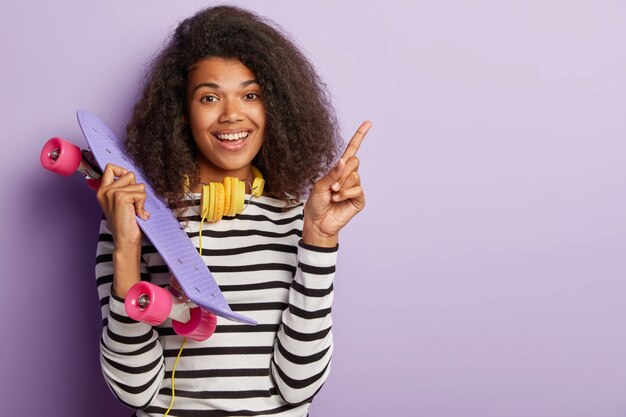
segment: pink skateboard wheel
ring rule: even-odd
[[[141,281],[132,286],[125,299],[125,308],[127,313],[130,318],[156,326],[162,324],[168,317],[172,308],[172,297],[169,292],[165,289],[145,281]]]
[[[66,176],[72,175],[79,168],[82,158],[81,149],[75,145],[55,136],[46,142],[40,154],[40,160],[41,164],[44,168],[61,175]]]
[[[172,319],[172,324],[173,328],[177,334],[184,336],[197,341],[203,341],[209,338],[214,333],[217,323],[217,317],[212,313],[197,307],[190,309],[190,321],[183,323]]]

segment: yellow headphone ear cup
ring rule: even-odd
[[[209,208],[207,218],[208,221],[212,223],[215,211],[215,184],[216,183],[212,182],[210,183],[209,184]]]
[[[227,177],[224,179],[225,197],[225,203],[224,216],[232,217],[233,205],[232,199],[233,197],[233,185],[234,179],[231,177]]]
[[[232,203],[231,212],[233,216],[237,215],[242,211],[243,203],[245,196],[245,187],[242,194],[241,187],[242,181],[236,178],[233,178],[233,188]]]
[[[251,168],[254,178],[251,188],[251,192],[252,196],[256,197],[260,197],[263,192],[265,182],[262,174],[260,170],[253,166]]]
[[[238,189],[238,184],[239,180],[236,178],[232,178],[232,189],[231,202],[231,206],[230,213],[231,211],[231,216],[235,216],[237,213],[237,209],[238,205],[237,201]]]
[[[238,203],[238,207],[237,214],[242,213],[245,206],[245,182],[241,181],[240,180],[238,184],[239,188],[239,191],[238,196],[239,194]]]
[[[200,216],[203,218],[207,218],[209,207],[210,202],[210,198],[209,185],[203,185],[202,187],[201,200],[201,205]]]
[[[224,201],[223,216],[230,216],[229,212],[231,208],[232,194],[232,177],[225,177],[223,183],[224,197]]]
[[[255,177],[255,178],[252,185],[251,194],[255,197],[259,197],[262,195],[264,187],[264,179],[260,177]]]
[[[221,220],[224,212],[224,205],[225,201],[224,190],[224,184],[217,182],[219,183],[215,183],[216,197],[215,209],[214,218],[214,222]]]

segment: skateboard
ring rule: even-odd
[[[58,137],[48,140],[42,149],[40,160],[43,167],[56,173],[67,176],[79,171],[83,174],[90,188],[97,190],[104,167],[110,162],[136,174],[136,182],[145,184],[146,200],[144,206],[151,215],[147,221],[137,217],[138,225],[163,258],[179,285],[171,285],[165,288],[143,281],[133,285],[125,300],[125,308],[130,318],[155,325],[161,324],[169,317],[177,334],[201,341],[210,337],[216,327],[217,315],[233,321],[255,325],[256,321],[231,310],[207,266],[171,211],[152,189],[140,171],[124,153],[119,138],[101,121],[88,111],[78,110],[77,115],[79,124],[91,150],[82,150],[77,146]]]

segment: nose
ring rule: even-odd
[[[243,112],[240,104],[237,100],[228,99],[223,101],[223,108],[218,120],[221,123],[231,123],[243,120]]]

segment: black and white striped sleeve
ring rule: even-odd
[[[290,288],[288,308],[283,312],[282,322],[278,332],[271,367],[272,374],[281,395],[286,402],[294,404],[309,401],[321,387],[329,374],[333,347],[331,309],[333,298],[333,282],[338,248],[324,248],[308,245],[300,241],[297,256],[298,265]]]
[[[103,330],[100,346],[101,367],[106,381],[113,392],[120,401],[131,408],[140,409],[146,408],[154,398],[164,377],[164,366],[163,351],[156,332],[151,325],[130,319],[125,310],[124,301],[110,292],[113,279],[113,239],[106,220],[104,218],[101,223],[95,269],[103,320]],[[141,274],[143,281],[148,279],[147,266],[141,259]]]

